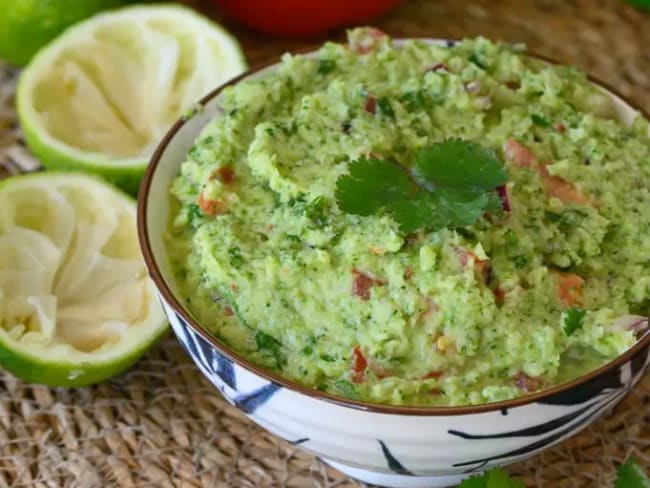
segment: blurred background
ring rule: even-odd
[[[394,36],[419,36],[453,38],[482,35],[492,39],[526,43],[530,51],[567,63],[573,64],[616,87],[625,95],[630,96],[649,111],[650,109],[650,0],[526,0],[481,0],[465,1],[443,0],[410,0],[388,2],[384,0],[376,2],[321,2],[329,5],[326,9],[336,20],[337,3],[355,4],[352,14],[371,17],[378,4],[397,4],[393,8],[368,22]],[[288,50],[295,50],[322,43],[326,39],[343,39],[345,29],[334,29],[297,39],[289,39],[278,34],[293,34],[295,30],[286,20],[278,22],[275,9],[269,10],[275,15],[269,15],[268,5],[277,5],[279,13],[286,4],[302,4],[302,10],[309,12],[312,2],[279,0],[262,1],[248,0],[221,1],[225,4],[250,4],[257,14],[251,15],[241,7],[228,14],[219,4],[219,0],[203,1],[187,2],[221,22],[239,39],[251,64],[263,62]],[[241,20],[276,33],[276,36],[263,35],[241,25]],[[312,21],[311,25],[316,32],[328,23]]]

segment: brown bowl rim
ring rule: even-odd
[[[434,407],[389,405],[348,399],[301,385],[285,378],[278,374],[256,365],[222,343],[195,320],[171,291],[158,267],[150,245],[146,222],[146,211],[152,179],[162,155],[170,142],[181,128],[191,117],[180,117],[165,135],[156,148],[146,169],[140,188],[137,209],[137,231],[144,260],[151,278],[165,302],[178,314],[189,327],[223,356],[253,373],[277,385],[297,393],[343,407],[381,414],[416,416],[452,416],[487,413],[532,404],[580,386],[625,364],[650,344],[650,333],[647,333],[622,354],[604,365],[571,381],[540,392],[502,401],[476,405]],[[280,63],[281,59],[277,57],[270,61],[255,66],[217,87],[199,100],[198,105],[204,106],[228,87],[265,69]],[[605,89],[642,115],[646,120],[650,120],[648,113],[634,102],[622,95],[608,84],[590,75],[586,75],[589,81]],[[413,40],[449,42],[459,42],[451,39],[437,39],[425,37],[392,39],[398,42]],[[551,58],[526,51],[524,55],[555,64],[562,64]],[[317,51],[321,45],[290,52],[294,54],[305,54]]]

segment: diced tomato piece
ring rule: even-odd
[[[371,360],[368,360],[368,369],[370,369],[375,375],[378,379],[382,379],[394,375],[388,370],[387,370],[377,363]]]
[[[434,388],[430,390],[430,394],[431,394],[435,396],[439,396],[443,393],[441,389],[437,388]]]
[[[521,85],[519,81],[515,80],[511,80],[504,83],[506,87],[512,90],[517,90],[519,89]]]
[[[494,289],[493,287],[493,292],[495,299],[496,304],[499,306],[503,304],[505,299],[506,294],[504,290],[498,286],[497,285]]]
[[[210,216],[222,215],[226,213],[227,209],[227,205],[223,200],[219,199],[206,199],[203,194],[203,192],[201,192],[198,197],[197,202],[198,205],[205,215]]]
[[[502,207],[505,212],[509,212],[511,211],[511,207],[507,189],[506,185],[502,185],[498,187],[497,186],[496,190],[501,202]]]
[[[221,166],[217,171],[217,175],[219,180],[225,184],[229,184],[233,182],[235,174],[234,169],[230,166]]]
[[[369,113],[374,114],[376,113],[376,99],[373,95],[368,95],[366,99],[363,107],[365,111]]]
[[[476,256],[473,252],[466,250],[458,248],[456,248],[456,252],[458,255],[459,262],[463,268],[466,268],[471,260],[472,260],[477,257]]]
[[[489,260],[485,260],[478,258],[474,252],[464,249],[456,248],[459,260],[459,262],[463,268],[467,268],[472,262],[476,274],[484,283],[488,283],[491,275],[491,264]]]
[[[503,148],[506,159],[514,163],[519,166],[529,168],[533,167],[536,163],[536,157],[530,150],[513,139],[509,139],[504,144]]]
[[[374,278],[354,268],[352,269],[353,276],[352,294],[358,296],[364,300],[370,300],[370,287],[377,285],[382,286],[386,284],[386,281]]]
[[[431,379],[437,379],[441,377],[444,373],[445,372],[439,371],[432,371],[426,374],[421,377],[422,380]]]
[[[582,303],[582,291],[584,282],[583,278],[576,274],[572,273],[558,273],[557,291],[557,295],[560,300],[565,306],[570,307],[574,305]]]
[[[232,316],[234,315],[234,311],[233,311],[232,307],[228,306],[225,306],[224,309],[224,314],[227,316]]]
[[[564,203],[572,203],[582,205],[593,205],[592,199],[582,193],[570,183],[563,179],[549,174],[545,165],[538,165],[535,155],[528,149],[514,140],[510,139],[504,145],[504,152],[506,159],[521,167],[530,168],[536,168],[543,179],[547,195],[557,198]]]
[[[427,70],[428,71],[434,72],[441,71],[449,71],[449,67],[444,63],[438,63],[436,64]]]
[[[524,392],[529,393],[535,392],[541,388],[544,382],[539,378],[535,378],[529,376],[523,372],[519,372],[514,378],[516,386]]]
[[[580,205],[590,205],[593,203],[590,198],[583,194],[570,183],[563,179],[549,174],[546,166],[541,166],[540,173],[544,181],[547,194],[551,197],[557,198],[564,203],[572,203]]]
[[[566,127],[562,122],[558,122],[554,124],[553,127],[557,132],[561,133],[565,133],[566,131]]]
[[[354,42],[350,44],[350,50],[356,54],[365,54],[375,50],[387,36],[387,34],[380,30],[372,27],[366,27],[359,29],[362,33],[357,37],[355,37]]]
[[[420,313],[419,318],[420,321],[428,317],[432,314],[437,312],[439,310],[437,305],[431,298],[427,297],[426,300],[426,308]]]
[[[360,383],[364,380],[365,376],[365,371],[368,365],[367,359],[366,359],[358,345],[353,348],[352,355],[352,361],[353,381],[356,383]]]
[[[353,287],[352,291],[353,295],[359,296],[362,300],[370,300],[370,289],[374,284],[374,280],[367,275],[356,270],[353,270]]]
[[[403,276],[405,280],[409,280],[413,275],[413,269],[411,266],[407,266],[405,269]]]

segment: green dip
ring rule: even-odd
[[[315,57],[285,55],[277,70],[225,89],[220,98],[221,113],[201,132],[172,187],[173,213],[166,241],[179,288],[190,312],[227,345],[253,362],[301,384],[350,398],[393,405],[468,405],[504,400],[547,388],[579,376],[612,359],[633,345],[650,307],[650,145],[647,122],[639,117],[629,129],[616,120],[610,100],[573,67],[551,66],[523,55],[522,48],[473,38],[451,47],[415,41],[396,46],[373,30],[363,29],[350,32],[350,45],[326,43]],[[503,210],[483,215],[474,226],[405,235],[389,215],[357,216],[340,211],[334,193],[337,180],[354,160],[375,154],[407,165],[418,148],[455,136],[491,149],[504,163],[508,177]]]

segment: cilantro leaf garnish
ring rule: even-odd
[[[586,311],[582,309],[575,307],[570,307],[563,315],[563,329],[566,335],[569,336],[573,334],[577,330],[581,328],[583,324]]]
[[[494,189],[506,182],[506,173],[502,163],[489,151],[475,143],[454,138],[417,150],[414,163],[410,169],[385,159],[362,159],[350,164],[349,173],[338,178],[336,186],[336,198],[340,209],[348,213],[365,216],[386,212],[392,216],[404,232],[411,232],[420,229],[434,230],[442,228],[464,227],[474,224],[484,211],[494,211],[502,206]]]
[[[499,468],[493,468],[480,475],[471,476],[461,483],[457,488],[524,488],[525,484],[522,480],[510,478],[505,472]],[[636,461],[631,457],[627,462],[617,468],[617,477],[615,483],[615,488],[650,488],[650,480]]]
[[[407,199],[411,186],[411,182],[408,173],[398,165],[387,160],[375,159],[360,159],[350,165],[348,174],[338,178],[336,188],[336,197],[340,208],[346,212],[364,216],[368,216],[379,212],[382,208],[391,206],[400,201]]]
[[[416,162],[414,170],[414,178],[424,186],[448,187],[453,189],[466,190],[486,190],[495,188],[505,183],[506,175],[503,164],[489,151],[475,143],[457,138],[451,138],[418,151],[416,155]]]
[[[650,488],[650,480],[639,465],[634,458],[630,458],[626,463],[618,467],[615,488]]]

